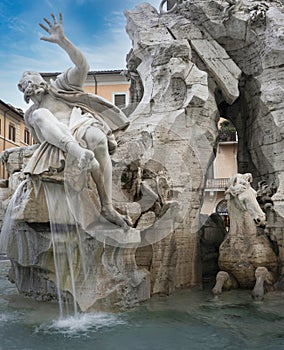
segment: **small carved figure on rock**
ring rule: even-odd
[[[263,23],[266,19],[266,12],[268,11],[269,7],[267,3],[261,2],[263,3],[254,4],[250,9],[250,17],[249,21],[250,23],[259,24]]]
[[[273,206],[273,202],[272,197],[276,192],[276,187],[274,184],[268,185],[266,181],[265,180],[258,182],[257,196],[257,200],[261,207],[264,211],[268,208],[270,208]]]
[[[229,4],[224,8],[223,22],[228,20],[232,14],[238,11],[242,7],[243,1],[244,0],[227,0],[225,1]]]
[[[130,82],[130,86],[129,90],[130,94],[130,102],[131,104],[135,104],[137,105],[141,100],[142,99],[144,90],[142,82],[139,74],[137,70],[138,65],[141,63],[141,60],[133,54],[133,50],[131,50],[127,56],[127,70],[123,71],[122,73]]]

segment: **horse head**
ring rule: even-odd
[[[266,215],[262,210],[256,198],[256,192],[251,186],[252,176],[249,172],[245,174],[237,174],[230,178],[229,182],[229,186],[226,192],[226,195],[229,195],[238,200],[238,206],[242,211],[246,211],[250,214],[254,221],[257,226],[265,226],[266,222]]]

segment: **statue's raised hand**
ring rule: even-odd
[[[60,22],[58,23],[56,18],[54,14],[51,14],[54,23],[52,24],[48,19],[44,18],[44,21],[48,24],[49,28],[41,23],[39,24],[41,28],[43,28],[46,32],[50,34],[49,38],[44,36],[39,39],[46,41],[54,43],[60,44],[65,37],[64,31],[62,25],[63,20],[62,13],[60,13],[59,20]]]

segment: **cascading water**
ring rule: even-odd
[[[74,317],[78,314],[77,302],[76,299],[75,276],[76,267],[78,268],[77,256],[78,252],[77,247],[77,227],[74,219],[69,209],[65,195],[63,185],[47,182],[42,182],[46,198],[47,205],[49,213],[52,245],[58,295],[60,318],[69,313],[68,306],[68,302],[64,303],[62,296],[62,291],[69,289],[73,297]],[[64,305],[66,306],[64,311]]]
[[[29,188],[30,180],[25,178],[19,185],[13,195],[11,199],[7,208],[3,222],[0,238],[0,253],[6,254],[9,242],[9,235],[15,223],[15,219],[14,215],[19,212],[19,209],[22,203],[26,201],[30,193]]]
[[[69,315],[68,302],[63,301],[62,292],[68,290],[73,295],[73,310],[72,315],[76,316],[78,313],[76,298],[75,277],[75,269],[78,268],[78,252],[81,248],[77,249],[78,235],[78,230],[74,219],[68,207],[67,201],[65,198],[64,188],[62,185],[48,182],[35,183],[29,178],[21,182],[14,193],[10,201],[6,211],[1,232],[0,241],[0,252],[5,255],[10,244],[15,244],[10,242],[12,233],[23,209],[33,190],[36,196],[39,191],[39,187],[42,185],[44,189],[50,220],[51,241],[54,261],[56,286],[58,294],[59,308],[60,318]],[[18,236],[18,245],[17,249],[19,261],[23,260],[23,238],[20,233]]]

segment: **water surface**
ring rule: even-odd
[[[233,291],[227,292],[217,299],[213,298],[209,290],[199,291],[183,291],[169,297],[156,297],[134,310],[119,314],[103,313],[82,314],[75,318],[71,316],[63,319],[58,319],[58,308],[56,304],[33,301],[22,296],[18,295],[14,285],[7,280],[9,263],[0,261],[0,350],[140,350],[179,350],[236,349],[284,350],[284,298],[278,295],[272,295],[266,298],[264,302],[253,302],[249,291]]]

